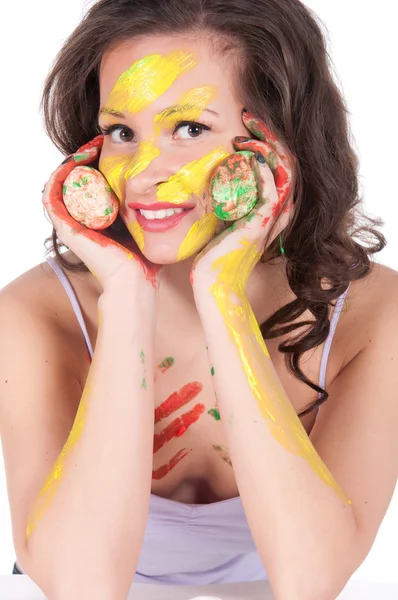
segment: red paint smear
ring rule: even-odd
[[[281,165],[280,165],[275,169],[274,174],[275,184],[277,188],[282,188],[288,183],[289,177],[289,176],[285,168]]]
[[[272,208],[272,212],[274,217],[277,217],[279,214],[282,206],[286,200],[291,190],[290,186],[288,186],[284,191],[280,193],[278,201]],[[293,207],[289,205],[286,208],[285,212],[288,212]]]
[[[190,273],[189,280],[192,287],[194,283],[193,272],[192,270]]]
[[[182,387],[179,391],[172,394],[155,409],[155,424],[188,403],[202,391],[203,387],[201,383],[197,382],[191,382]]]
[[[264,218],[261,225],[263,227],[265,227],[268,222],[269,222],[270,218],[271,217],[264,217]]]
[[[153,453],[156,453],[163,445],[174,437],[180,437],[192,424],[198,420],[205,410],[205,404],[197,404],[194,408],[176,419],[162,430],[160,434],[154,434],[154,440]],[[186,428],[184,432],[182,432],[182,428]]]
[[[188,453],[193,449],[186,450],[188,449],[182,448],[167,464],[163,465],[157,469],[152,471],[152,479],[159,480],[166,476],[184,457],[188,455]]]
[[[252,124],[255,128],[261,132],[265,139],[268,139],[274,142],[278,141],[276,137],[264,124],[261,119],[257,118],[250,112],[246,112],[243,116],[243,122],[248,124],[248,125]],[[250,131],[251,131],[251,127],[248,127]]]

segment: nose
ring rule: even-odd
[[[156,190],[156,186],[161,183],[166,182],[173,173],[164,154],[161,154],[160,150],[153,144],[152,140],[141,143],[134,156],[129,163],[125,172],[126,186],[126,191],[127,195],[144,195],[152,193]]]

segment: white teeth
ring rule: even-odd
[[[139,209],[141,215],[150,220],[155,219],[163,219],[172,216],[172,215],[181,213],[184,209],[180,208],[172,209],[173,208],[169,208],[167,209],[163,209],[154,211],[148,210]]]

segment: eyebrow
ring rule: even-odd
[[[174,113],[186,111],[192,109],[192,105],[173,105],[162,111],[156,116],[162,115],[162,117],[169,116]],[[125,114],[115,110],[105,107],[100,110],[99,115],[103,114],[108,115],[115,116],[119,118],[125,119],[127,118]],[[218,117],[220,117],[219,113],[211,109],[205,108],[202,112],[208,112]]]

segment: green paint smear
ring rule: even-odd
[[[67,191],[67,186],[65,185],[63,185],[63,194],[65,195]]]
[[[264,156],[265,159],[267,164],[271,170],[271,171],[275,171],[275,170],[277,167],[277,154],[274,152],[269,152],[268,154]]]
[[[105,191],[109,192],[107,193],[112,193],[112,189],[109,187],[105,187]]]
[[[215,372],[213,365],[211,368],[211,375],[214,376]]]
[[[219,452],[223,453],[224,454],[220,456],[222,460],[232,467],[232,463],[230,458],[228,454],[228,450],[224,447],[219,445],[213,445],[213,449]]]
[[[220,419],[220,414],[218,410],[213,408],[208,411],[208,415],[209,414],[217,421],[221,420]]]
[[[163,368],[166,369],[174,365],[175,362],[173,357],[166,357],[161,363],[159,367],[159,368]]]
[[[72,186],[76,188],[81,188],[81,187],[80,183],[76,182],[74,182],[73,181]]]
[[[108,215],[113,213],[114,211],[113,212],[113,207],[110,207],[106,209],[104,213],[105,216],[109,216]]]
[[[250,212],[258,200],[257,185],[255,176],[253,172],[243,180],[240,168],[236,169],[236,161],[230,166],[227,161],[223,168],[229,170],[230,176],[225,183],[225,169],[223,175],[220,170],[211,181],[210,192],[214,202],[214,214],[220,219],[226,221],[231,220],[235,220],[236,218],[231,219],[231,214],[237,211],[239,215],[243,210],[245,215]],[[253,154],[251,151],[242,151],[235,153],[248,161]],[[228,210],[225,208],[233,202],[234,208]]]
[[[82,177],[80,182],[82,186],[83,185],[88,185],[89,181],[89,178],[87,176],[83,176],[85,177]]]
[[[140,352],[140,358],[143,365],[145,362],[145,356],[143,351]]]
[[[254,211],[250,213],[244,217],[247,222],[249,222],[256,216],[256,212]]]
[[[144,377],[142,381],[141,388],[146,390],[147,389],[147,385],[145,377]]]

